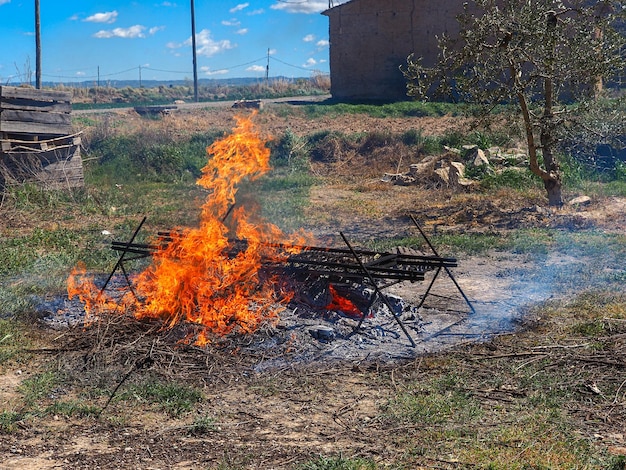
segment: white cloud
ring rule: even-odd
[[[313,42],[315,40],[315,36],[312,34],[307,34],[302,40],[305,42]]]
[[[265,12],[265,10],[261,8],[261,9],[254,10],[247,13],[248,16],[258,15],[266,13]]]
[[[329,46],[329,44],[330,44],[328,40],[319,40],[316,44],[316,46],[320,47],[320,48]]]
[[[87,74],[83,71],[77,71],[75,75],[79,77],[87,76],[85,75]]]
[[[0,5],[1,5],[5,4],[10,3],[11,0],[0,0]]]
[[[240,26],[241,22],[234,18],[230,20],[224,20],[220,23],[225,26]]]
[[[200,71],[209,76],[216,75],[223,75],[229,73],[229,70],[225,69],[222,69],[213,71],[209,68],[211,67],[204,66],[200,67]]]
[[[94,34],[93,37],[100,38],[144,38],[145,36],[143,32],[145,31],[146,27],[141,25],[135,25],[128,28],[116,28],[112,30],[101,30]]]
[[[312,67],[316,65],[317,65],[317,63],[315,59],[311,58],[309,58],[303,66],[304,67]]]
[[[249,30],[247,28],[243,28],[236,31],[235,34],[242,35],[243,35],[247,34]]]
[[[238,11],[240,11],[248,7],[249,5],[249,3],[242,3],[244,4],[239,4],[229,10],[230,13],[234,13]]]
[[[157,32],[165,29],[165,26],[157,26],[155,27],[151,27],[148,31],[150,35],[153,35],[157,33]]]
[[[111,24],[115,22],[118,16],[118,12],[114,10],[115,11],[107,12],[97,13],[86,18],[83,20],[86,22],[102,23]]]
[[[237,47],[228,40],[221,40],[217,41],[212,38],[210,30],[204,29],[196,34],[196,51],[198,55],[209,57],[213,56],[217,54]],[[189,38],[183,43],[175,43],[171,42],[165,45],[171,49],[177,49],[183,47],[187,47],[191,46],[192,42],[191,38]]]
[[[319,13],[327,9],[329,5],[329,2],[325,0],[311,0],[313,1],[294,3],[276,3],[270,6],[271,9],[278,10],[282,10],[288,13],[299,13],[310,14]],[[344,3],[350,0],[335,0],[333,2],[334,6]]]
[[[253,72],[265,72],[266,68],[264,66],[258,65],[254,65],[247,68],[246,67],[246,71]]]
[[[196,36],[197,54],[202,56],[209,57],[227,50],[233,49],[235,46],[228,40],[222,40],[216,41],[211,38],[210,31],[205,29],[198,34]],[[189,39],[188,45],[191,45],[191,39]]]

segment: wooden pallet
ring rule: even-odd
[[[24,140],[0,139],[1,150],[0,155],[0,186],[10,186],[32,182],[45,189],[62,189],[80,187],[84,186],[84,178],[82,160],[80,151],[81,141],[80,133],[43,140]]]
[[[71,92],[48,91],[22,87],[0,86],[0,134],[4,137],[8,137],[12,134],[59,135],[67,135],[72,133],[71,112]]]

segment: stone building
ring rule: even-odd
[[[331,91],[333,98],[341,100],[391,100],[406,99],[406,81],[399,68],[411,53],[422,58],[425,65],[435,65],[438,52],[437,36],[446,33],[456,36],[459,27],[456,18],[463,10],[463,0],[352,0],[322,12],[329,20]]]

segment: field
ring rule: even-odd
[[[252,334],[228,336],[204,347],[180,343],[181,330],[164,330],[158,321],[138,321],[126,314],[105,316],[89,326],[51,327],[50,316],[65,305],[67,276],[79,260],[98,276],[105,277],[117,260],[109,248],[111,239],[127,240],[143,216],[147,217],[138,242],[161,230],[196,225],[205,193],[195,183],[208,145],[232,131],[238,111],[223,107],[183,109],[158,118],[142,118],[129,109],[74,116],[76,129],[84,129],[86,188],[67,194],[27,187],[7,189],[0,205],[0,447],[3,469],[110,468],[357,470],[362,469],[626,469],[626,272],[623,261],[626,250],[626,190],[622,180],[587,176],[568,163],[565,200],[588,194],[591,202],[548,209],[543,189],[526,170],[508,169],[476,178],[479,182],[464,189],[428,184],[393,185],[383,176],[402,173],[428,155],[464,145],[519,147],[516,129],[478,130],[451,109],[270,103],[251,119],[271,148],[273,171],[257,180],[243,183],[237,198],[287,232],[304,229],[325,245],[341,245],[340,231],[358,246],[384,250],[399,245],[429,251],[408,216],[414,215],[440,254],[458,258],[457,278],[477,310],[473,327],[426,336],[414,330],[419,346],[411,349],[401,337],[394,341],[394,355],[367,350],[343,359],[331,355],[333,343],[287,341],[263,348],[281,335],[281,326],[264,326]],[[448,339],[430,351],[426,341]],[[420,312],[427,330],[429,310]]]

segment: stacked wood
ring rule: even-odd
[[[47,189],[71,188],[83,186],[83,171],[80,150],[80,134],[72,134],[71,111],[71,93],[62,91],[40,90],[23,87],[0,86],[0,187],[28,182],[33,182]]]
[[[71,118],[71,93],[67,92],[39,90],[20,87],[0,86],[0,132],[7,134],[66,135],[72,133]]]
[[[62,189],[78,187],[82,187],[84,183],[82,161],[80,151],[81,138],[80,133],[48,139],[35,141],[8,139],[0,140],[2,147],[0,154],[0,181],[4,186],[19,185],[29,182],[34,183],[45,189]]]

